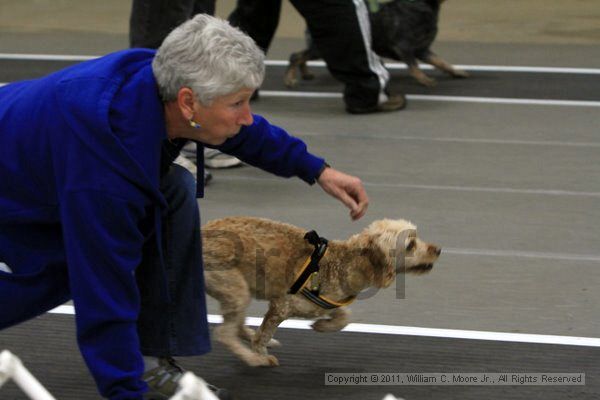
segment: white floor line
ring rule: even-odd
[[[515,105],[532,105],[555,106],[586,107],[600,107],[600,101],[557,100],[547,99],[531,99],[509,98],[480,97],[472,96],[451,96],[406,94],[407,100],[416,101],[458,102],[473,103],[504,104]],[[336,92],[318,92],[282,91],[260,90],[260,97],[277,97],[300,98],[342,98],[342,93]]]
[[[596,68],[557,67],[527,66],[514,66],[492,65],[469,65],[453,64],[455,68],[471,71],[515,72],[536,73],[590,74],[600,74],[600,69]],[[385,62],[384,64],[387,69],[396,70],[409,69],[405,63],[391,62]],[[266,60],[265,63],[268,66],[288,66],[288,60]],[[309,61],[307,66],[322,68],[326,66],[323,61]],[[419,63],[419,68],[425,70],[432,70],[435,68],[428,64]]]
[[[435,185],[424,185],[396,183],[376,183],[362,180],[365,186],[376,187],[401,188],[425,190],[455,191],[464,192],[478,192],[491,193],[514,194],[539,195],[556,196],[566,196],[583,197],[600,198],[600,192],[590,192],[562,190],[544,189],[521,189],[501,187],[487,187],[465,186]],[[219,177],[220,180],[224,180],[237,181],[241,180],[248,181],[265,181],[280,182],[280,179],[274,178],[267,176],[263,177],[255,176],[228,175]]]
[[[85,61],[97,58],[101,56],[95,55],[70,55],[48,54],[36,54],[14,53],[0,53],[0,60],[13,60],[36,61]]]
[[[445,254],[494,257],[510,257],[536,259],[556,260],[569,261],[580,261],[600,263],[600,255],[586,254],[559,253],[545,252],[517,251],[510,250],[510,251],[487,249],[464,249],[444,247],[442,252]]]
[[[452,96],[428,95],[406,94],[407,100],[414,101],[454,102],[471,103],[496,104],[521,105],[558,106],[579,107],[600,107],[600,101],[557,100],[547,99],[531,99],[509,98],[480,97],[474,96]],[[261,97],[307,98],[342,98],[342,93],[338,92],[317,92],[260,90]],[[0,82],[0,87],[8,84],[4,82]]]
[[[533,105],[556,106],[587,107],[600,107],[600,101],[589,101],[567,100],[537,99],[504,98],[485,97],[465,96],[451,96],[429,95],[407,95],[408,100],[427,101],[452,102],[483,103],[519,105]]]
[[[471,96],[450,96],[428,95],[415,95],[407,94],[407,100],[416,101],[458,102],[469,103],[500,104],[517,105],[567,106],[572,107],[600,107],[600,102],[596,101],[557,100],[539,99],[498,98],[479,97]],[[260,90],[260,97],[276,97],[299,98],[342,98],[342,94],[337,92],[304,92],[282,91]],[[0,88],[8,83],[0,82]]]
[[[457,68],[472,71],[518,72],[539,73],[555,73],[578,74],[600,74],[600,69],[596,68],[555,67],[529,66],[480,65],[453,65]],[[71,55],[49,54],[2,53],[0,54],[0,60],[20,60],[43,61],[83,61],[101,57],[98,55]],[[266,66],[288,66],[288,60],[265,60]],[[406,63],[386,62],[385,65],[387,69],[407,69]],[[311,61],[307,64],[312,67],[317,67],[321,68],[325,67],[324,61]],[[420,68],[428,70],[434,68],[427,64],[420,64]]]
[[[515,194],[539,195],[560,196],[566,196],[585,197],[600,198],[600,192],[585,192],[579,191],[536,189],[522,189],[499,187],[486,187],[464,186],[436,185],[424,185],[393,183],[377,183],[363,182],[365,186],[383,187],[404,188],[414,189],[435,190],[474,192],[485,192],[492,193]]]
[[[454,143],[511,145],[525,146],[523,145],[540,146],[579,147],[585,148],[596,147],[600,147],[600,142],[575,142],[551,140],[546,141],[538,140],[491,139],[480,138],[442,137],[408,136],[402,135],[383,135],[379,134],[375,135],[342,133],[336,133],[328,132],[325,134],[321,132],[295,132],[294,135],[302,137],[321,137],[341,139],[376,140],[411,141],[436,142]]]
[[[494,341],[528,343],[581,346],[592,347],[600,347],[600,338],[531,334],[498,332],[467,330],[443,329],[387,325],[352,323],[343,330],[346,332],[414,336]],[[284,328],[307,330],[311,328],[312,321],[290,319],[283,322],[279,327]],[[61,305],[48,313],[74,315],[74,308],[70,305]],[[250,326],[259,326],[262,322],[262,318],[248,317],[245,322]],[[222,323],[222,315],[208,314],[208,323]]]

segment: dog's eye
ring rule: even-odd
[[[417,242],[416,244],[416,240],[410,240],[406,248],[406,250],[410,252],[411,251],[414,249],[415,249]]]

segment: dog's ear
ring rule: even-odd
[[[361,249],[362,255],[368,259],[371,265],[373,277],[373,283],[376,287],[385,288],[391,284],[395,277],[395,269],[390,255],[386,254],[384,249],[381,248],[376,238],[371,236],[364,242],[364,245]]]

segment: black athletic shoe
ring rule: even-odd
[[[149,391],[144,394],[144,400],[167,400],[174,396],[178,389],[179,383],[185,371],[170,357],[168,358],[159,358],[159,366],[144,373],[143,378],[149,386]],[[209,390],[220,400],[234,400],[231,394],[226,390],[207,383]]]
[[[365,114],[379,112],[387,112],[400,110],[406,107],[406,96],[400,94],[388,96],[388,100],[382,103],[373,106],[367,107],[347,107],[346,110],[348,113],[355,114]]]

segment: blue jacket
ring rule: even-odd
[[[154,51],[137,49],[118,52],[62,70],[40,79],[14,83],[0,88],[0,231],[7,226],[25,226],[27,232],[37,232],[35,247],[38,251],[26,252],[15,250],[9,237],[0,235],[0,259],[13,269],[12,277],[0,271],[0,288],[3,279],[33,278],[57,263],[68,271],[68,281],[76,312],[77,336],[80,350],[103,396],[113,399],[139,399],[146,388],[141,379],[143,367],[136,327],[140,301],[133,272],[140,263],[144,241],[148,235],[147,221],[160,233],[160,215],[166,204],[159,190],[159,173],[161,144],[166,137],[163,109],[151,68]],[[248,163],[282,176],[297,176],[311,184],[325,161],[307,152],[305,144],[256,115],[253,124],[219,147]],[[43,313],[50,305],[40,304],[37,310],[22,310],[26,314]],[[15,298],[14,307],[19,307],[19,298]]]

